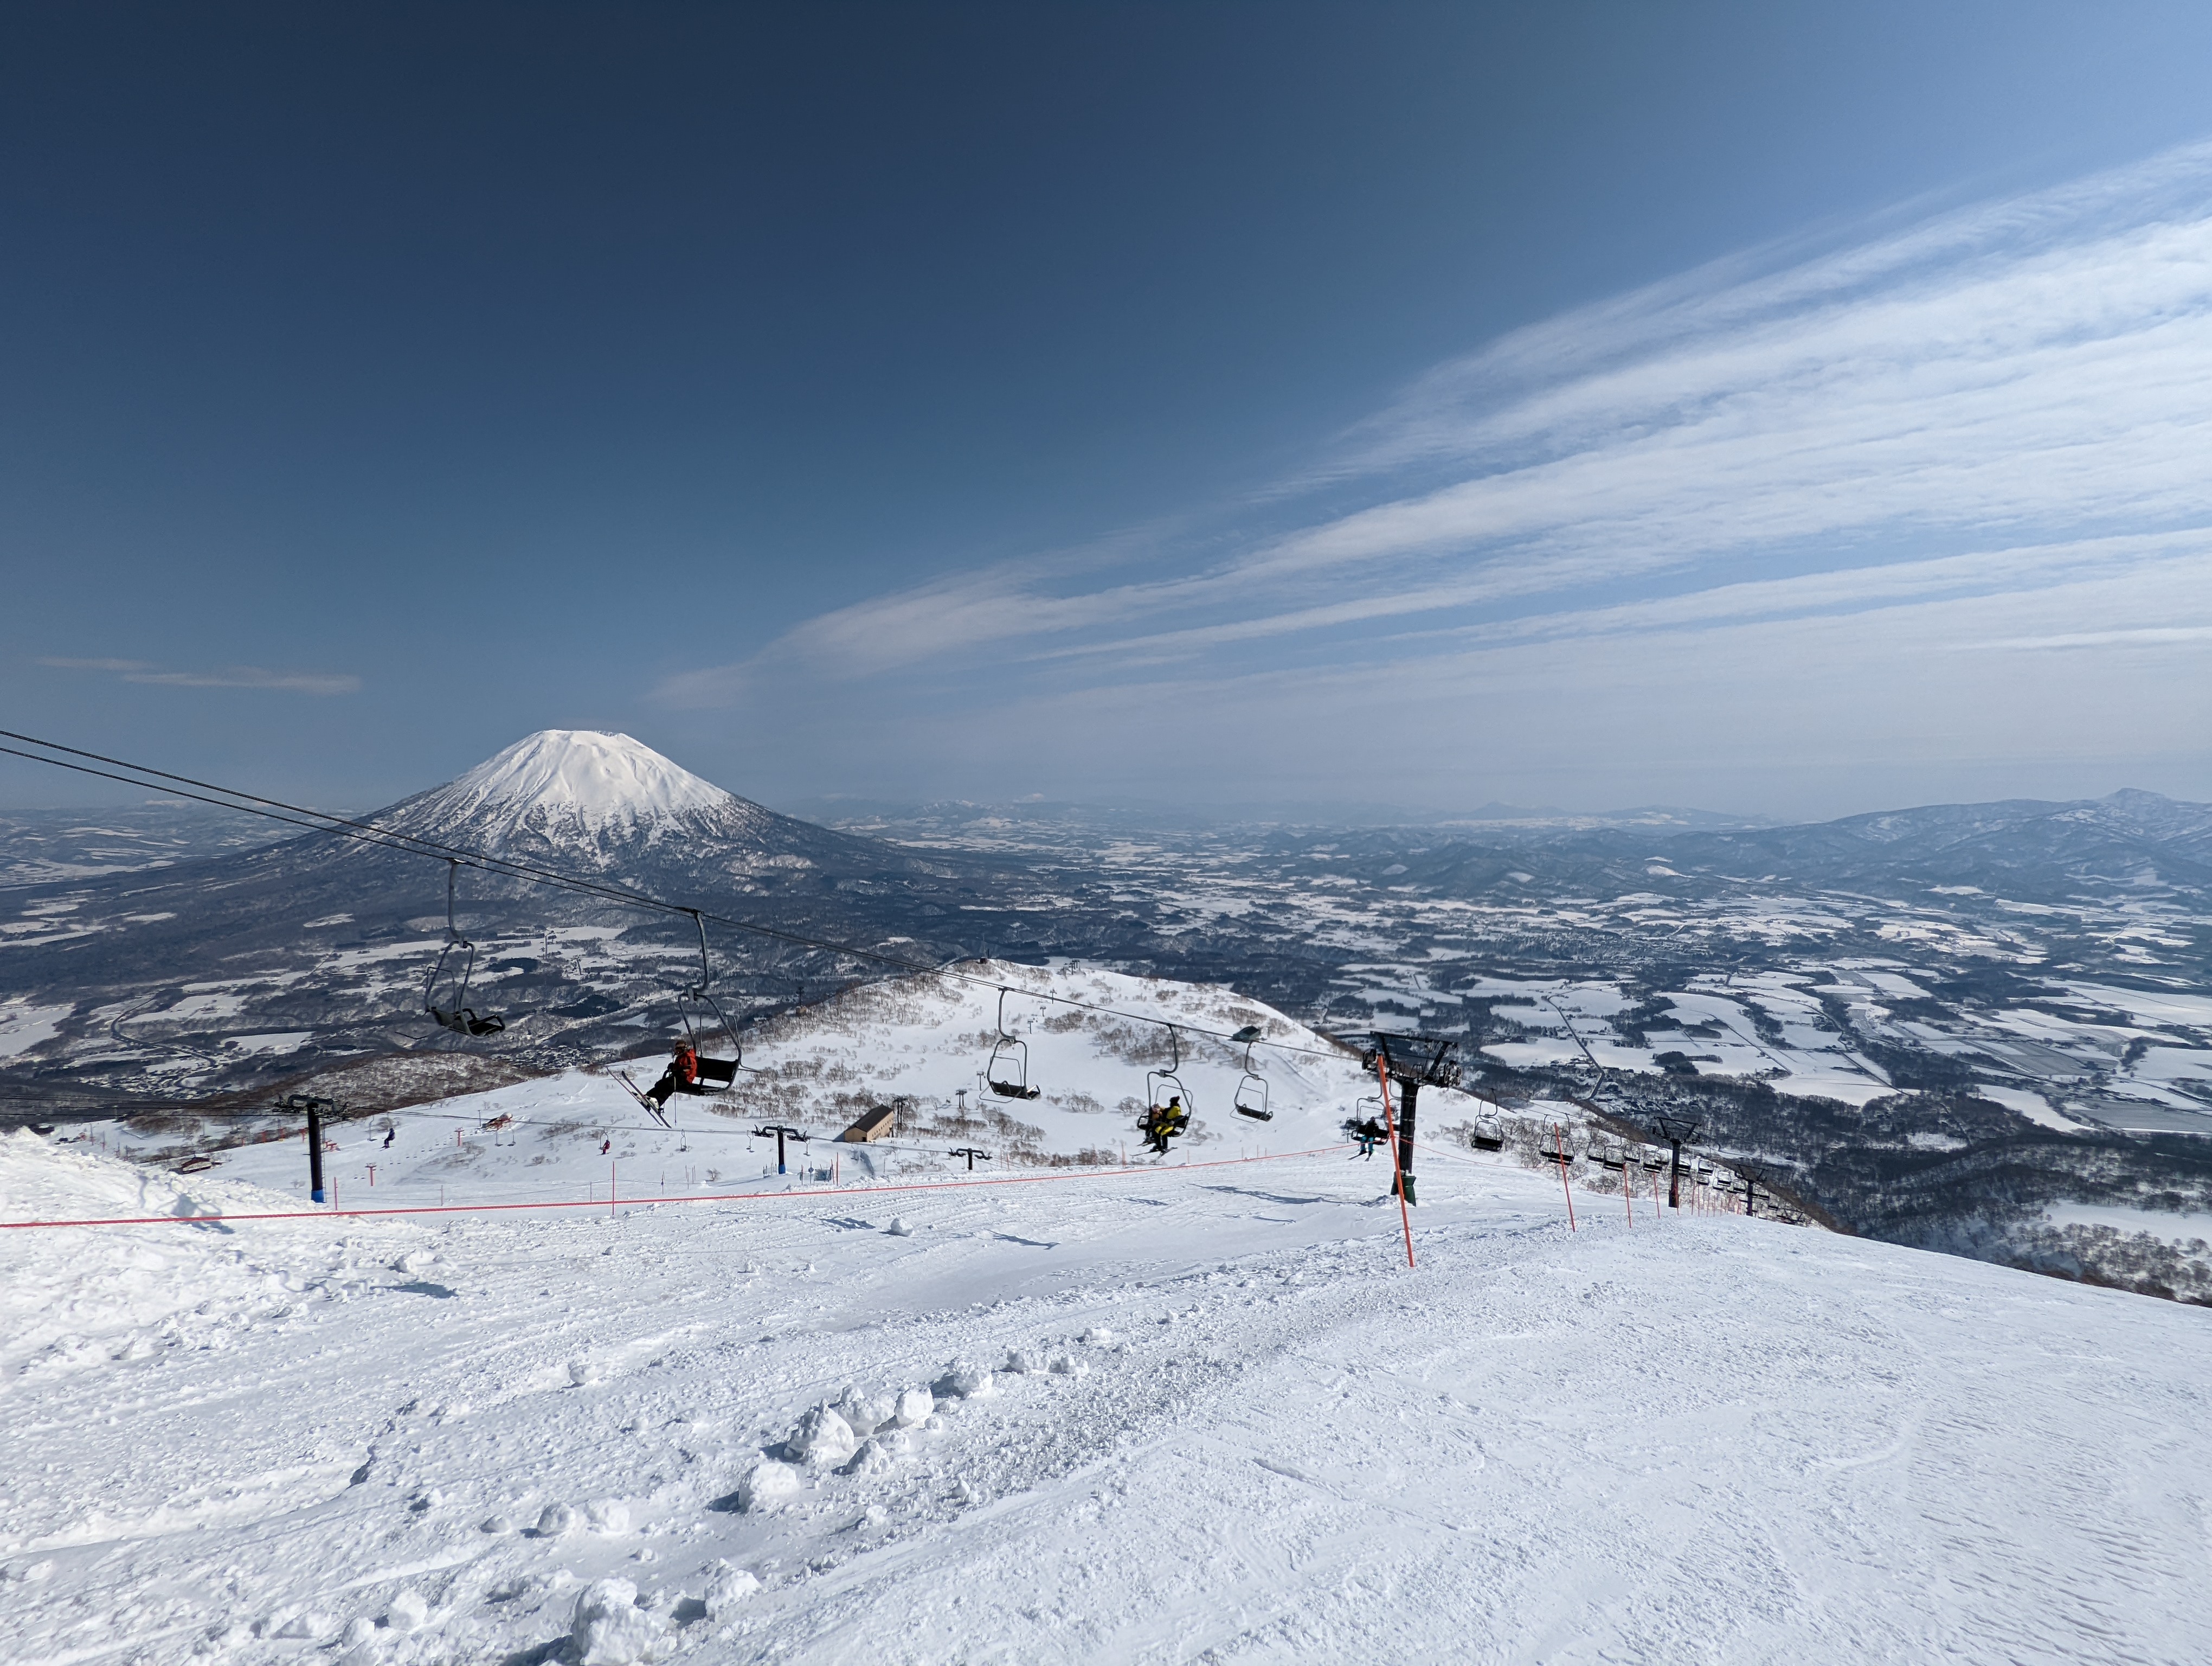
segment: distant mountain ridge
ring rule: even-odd
[[[1777,883],[1918,896],[1938,885],[1999,891],[2024,901],[2055,902],[2085,883],[2212,895],[2212,807],[2131,788],[2098,800],[1934,805],[1797,824],[1717,828],[1667,826],[1417,828],[1348,831],[1333,848],[1345,853],[1349,872],[1455,897],[1563,891],[1698,892],[1743,883]],[[1275,847],[1289,852],[1298,842],[1285,834]]]
[[[1875,812],[1799,827],[1692,836],[1680,845],[1717,862],[1747,848],[1768,854],[1801,874],[1821,873],[1836,883],[1865,879],[1878,869],[1905,865],[1920,881],[1955,885],[2032,883],[2060,889],[2075,879],[2197,890],[2212,886],[2212,807],[2128,788],[2099,800],[2054,802],[2029,800],[1929,806],[1904,811]]]

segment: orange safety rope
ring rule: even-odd
[[[1376,1067],[1381,1091],[1383,1124],[1389,1138],[1394,1174],[1394,1189],[1398,1191],[1409,1269],[1414,1266],[1414,1251],[1410,1232],[1410,1218],[1405,1193],[1404,1170],[1399,1160],[1399,1147],[1395,1128],[1395,1118],[1389,1098],[1389,1084],[1382,1054],[1379,1043],[1376,1055]]]

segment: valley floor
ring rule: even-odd
[[[1410,1272],[1382,1167],[1331,1156],[939,1190],[842,1189],[601,1212],[1,1231],[0,1657],[27,1662],[1080,1661],[2199,1661],[2212,1657],[2212,1313],[1866,1242],[1715,1214],[1625,1222],[1619,1197],[1583,1199],[1571,1234],[1555,1178],[1443,1151],[1426,1157]],[[16,1134],[0,1143],[0,1219],[286,1207],[289,1198],[234,1181],[180,1180]],[[934,1412],[865,1444],[814,1418],[815,1459],[763,1468],[814,1407],[851,1388],[854,1419],[890,1418],[896,1390],[933,1388]]]

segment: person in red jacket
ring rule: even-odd
[[[643,1097],[652,1104],[656,1111],[664,1110],[670,1097],[677,1091],[696,1084],[699,1074],[696,1051],[689,1039],[676,1043],[674,1055],[668,1067],[656,1083]]]

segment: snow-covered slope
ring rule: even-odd
[[[1291,1150],[1336,1142],[1339,1124],[1376,1084],[1361,1071],[1358,1055],[1281,1013],[1225,989],[1078,968],[1039,969],[999,961],[963,962],[954,975],[914,976],[862,986],[748,1037],[745,1071],[726,1104],[732,1114],[801,1121],[834,1134],[871,1105],[897,1101],[908,1123],[964,1134],[963,1114],[1032,1158],[1071,1158],[1139,1146],[1133,1129],[1156,1071],[1174,1070],[1192,1120],[1187,1146],[1218,1156],[1221,1146]],[[1262,1121],[1235,1113],[1246,1050],[1218,1038],[1249,1026],[1263,1032],[1251,1058],[1270,1116]],[[987,1087],[1001,1014],[1014,1043],[999,1054],[998,1078],[1023,1078],[1039,1092],[1035,1100],[1005,1098]],[[1463,1121],[1474,1102],[1453,1094],[1453,1110]]]
[[[1437,1152],[1408,1271],[1376,1168],[1330,1156],[1207,1168],[1044,1172],[1026,1183],[922,1190],[817,1188],[702,1206],[438,1219],[429,1227],[344,1220],[0,1232],[0,1275],[58,1319],[0,1362],[13,1438],[0,1449],[0,1657],[21,1661],[702,1662],[2202,1660],[2212,1652],[2203,1589],[2212,1337],[2201,1311],[1943,1257],[1729,1217],[1586,1213],[1570,1235],[1554,1177]],[[134,1199],[137,1177],[19,1135],[0,1145],[0,1215],[104,1213]],[[459,1125],[402,1115],[399,1141],[427,1152]]]

